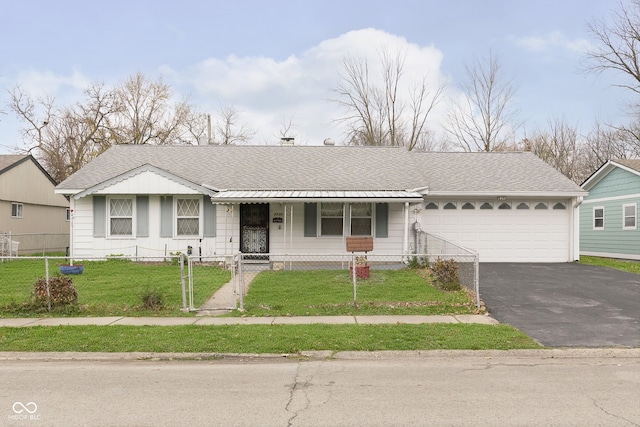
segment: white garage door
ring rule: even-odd
[[[566,201],[559,205],[555,202],[513,202],[506,203],[512,209],[497,209],[501,203],[491,203],[494,209],[479,209],[484,203],[471,203],[466,209],[462,209],[466,202],[436,202],[438,209],[426,209],[421,212],[421,222],[423,231],[443,237],[460,245],[477,251],[480,255],[480,262],[569,262],[570,226],[570,213]],[[547,209],[542,209],[543,204]]]

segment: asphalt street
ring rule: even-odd
[[[339,353],[328,359],[321,357],[300,359],[275,356],[258,358],[249,356],[217,360],[189,360],[189,354],[177,361],[173,356],[133,358],[131,354],[57,354],[54,360],[40,354],[0,354],[0,424],[12,426],[249,426],[448,426],[544,425],[565,426],[587,425],[640,426],[640,349],[600,350],[492,351],[466,352],[462,351]]]

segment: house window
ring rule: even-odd
[[[623,230],[635,230],[637,226],[637,206],[634,202],[633,204],[623,204]]]
[[[373,212],[372,203],[353,203],[351,206],[351,236],[371,236],[372,234]]]
[[[461,209],[475,209],[475,205],[474,204],[470,202],[466,202],[462,207]]]
[[[566,208],[565,204],[558,202],[553,207],[554,210],[565,210]]]
[[[594,207],[593,210],[593,229],[596,230],[604,230],[604,207]]]
[[[517,205],[516,209],[521,210],[528,210],[529,208],[529,204],[525,202],[522,202]]]
[[[438,204],[434,202],[429,202],[428,204],[427,202],[425,209],[430,210],[437,210],[438,208]]]
[[[132,197],[126,198],[109,198],[109,216],[108,220],[109,226],[109,232],[111,236],[133,236],[133,223],[134,211],[133,213],[134,206]]]
[[[457,207],[455,203],[453,202],[449,202],[444,205],[443,209],[457,209]]]
[[[536,204],[535,207],[536,210],[544,210],[548,209],[548,207],[546,203],[540,202]]]
[[[500,210],[510,210],[511,208],[511,204],[508,202],[504,202],[500,204],[498,208]]]
[[[493,205],[487,201],[480,206],[480,209],[485,210],[490,209],[488,210],[493,209]]]
[[[320,203],[320,236],[343,236],[343,230],[344,204],[332,202],[330,203]]]
[[[200,198],[176,198],[176,234],[179,236],[199,236],[200,232]]]
[[[66,220],[67,222],[70,221],[70,208],[66,208]]]
[[[11,206],[11,217],[14,218],[22,218],[23,216],[23,204],[21,203],[12,203]]]

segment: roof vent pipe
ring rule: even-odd
[[[294,139],[296,138],[290,137],[282,137],[281,140],[281,146],[293,146],[294,144]]]
[[[335,142],[330,138],[326,138],[323,143],[324,143],[325,146],[335,146]]]

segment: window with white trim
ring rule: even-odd
[[[373,214],[373,205],[370,203],[353,203],[350,205],[351,213],[351,236],[372,236]]]
[[[623,218],[623,230],[635,230],[637,227],[637,205],[634,203],[630,204],[625,204],[622,206]]]
[[[343,236],[344,208],[344,204],[337,202],[328,202],[324,203],[320,203],[320,236]]]
[[[603,206],[599,206],[597,207],[593,207],[593,229],[596,230],[604,230],[605,225],[604,214],[605,210]]]
[[[189,197],[191,198],[176,198],[176,236],[200,236],[200,204],[201,198]]]
[[[23,216],[23,204],[21,203],[11,203],[11,217],[14,218],[22,218]]]
[[[112,236],[133,236],[134,206],[134,201],[133,197],[113,197],[108,199],[108,213],[109,235]]]

